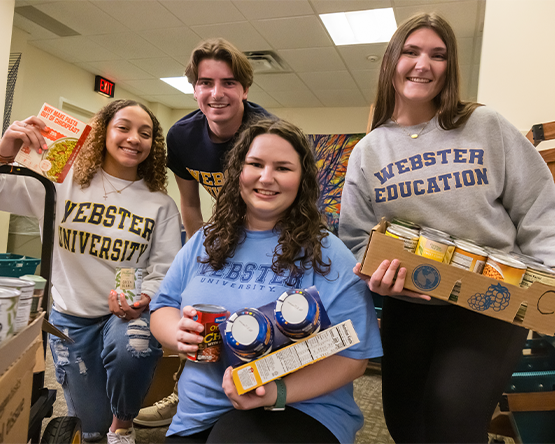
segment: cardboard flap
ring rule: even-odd
[[[76,341],[73,340],[48,321],[45,318],[42,325],[42,330],[46,332],[54,335],[72,344]]]

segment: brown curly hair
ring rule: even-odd
[[[233,256],[236,248],[245,238],[245,223],[247,208],[240,194],[240,178],[247,153],[256,137],[265,134],[274,134],[289,142],[298,154],[302,169],[301,180],[295,200],[283,216],[278,220],[274,229],[279,233],[279,238],[272,261],[272,271],[281,276],[285,271],[289,271],[289,283],[301,275],[304,271],[312,268],[318,273],[325,276],[329,273],[331,262],[323,262],[321,247],[322,241],[329,234],[318,210],[319,185],[317,179],[317,168],[312,150],[306,137],[301,130],[292,124],[282,120],[270,119],[266,118],[254,118],[239,135],[233,147],[226,157],[226,180],[217,198],[215,210],[204,229],[205,239],[204,244],[208,257],[198,261],[210,265],[215,271],[223,268],[227,259]]]
[[[90,123],[92,129],[74,164],[74,181],[83,188],[88,187],[93,177],[101,168],[106,152],[106,135],[108,125],[118,111],[126,107],[137,106],[144,110],[150,116],[153,126],[153,140],[151,149],[147,158],[139,164],[137,172],[138,179],[144,179],[150,191],[156,191],[167,192],[167,181],[166,158],[165,139],[159,122],[152,112],[144,105],[136,101],[119,99],[109,103],[93,116]]]

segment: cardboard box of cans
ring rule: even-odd
[[[350,321],[336,326],[332,326],[315,286],[303,290],[297,289],[287,291],[280,295],[276,301],[255,309],[247,308],[237,311],[219,326],[222,338],[225,357],[228,364],[234,367],[232,376],[239,395],[345,349],[359,342],[358,338]]]
[[[384,235],[389,223],[383,219],[372,231],[362,263],[362,272],[371,276],[383,260],[398,259],[407,270],[405,288],[434,297],[497,319],[527,328],[543,334],[555,335],[555,287],[546,285],[539,282],[533,282],[529,288],[523,288],[457,267],[420,256],[405,250],[403,241]],[[487,299],[487,304],[481,303]]]
[[[45,103],[42,107],[37,116],[47,124],[46,130],[41,132],[49,148],[40,153],[27,146],[22,146],[15,159],[16,162],[46,177],[54,182],[61,183],[67,175],[76,157],[84,143],[91,129],[90,126]]]
[[[41,330],[44,313],[33,322],[15,336],[7,340],[0,345],[0,443],[18,443],[27,442],[28,431],[31,403],[32,379],[38,350],[42,343]]]

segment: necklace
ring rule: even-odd
[[[413,139],[417,139],[422,133],[429,123],[433,118],[426,122],[422,128],[418,133],[411,133],[406,131],[404,127],[399,124],[393,116],[392,115],[391,119],[397,126],[411,138]]]
[[[105,172],[101,169],[102,174],[101,179],[102,177],[102,181],[104,192],[103,198],[106,200],[109,194],[111,194],[115,193],[120,194],[126,189],[132,185],[133,185],[136,180],[134,180],[123,188],[119,190],[110,182]],[[115,191],[111,191],[107,192],[105,186],[104,178],[106,175],[106,181],[111,185],[114,190]]]

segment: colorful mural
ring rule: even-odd
[[[318,178],[321,192],[319,206],[320,210],[324,214],[329,230],[337,235],[338,230],[339,217],[341,206],[341,195],[349,157],[355,145],[364,137],[364,133],[359,134],[323,135],[308,135],[309,140],[312,144],[314,151],[318,169]]]

